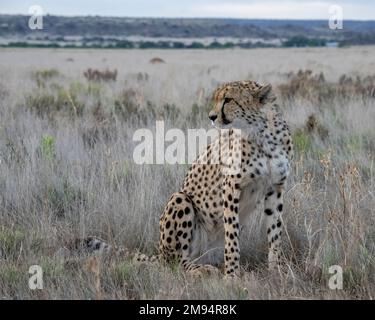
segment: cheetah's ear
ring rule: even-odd
[[[273,96],[272,88],[271,84],[267,84],[263,86],[256,92],[256,97],[259,98],[260,103],[265,103],[274,101],[276,99],[274,95]]]

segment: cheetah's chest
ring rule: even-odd
[[[239,205],[239,214],[240,224],[242,225],[246,223],[248,219],[251,214],[260,204],[262,199],[265,192],[266,184],[261,180],[257,180],[242,189]]]
[[[243,224],[248,217],[257,207],[264,200],[265,194],[269,188],[277,184],[284,182],[288,175],[290,166],[288,158],[282,149],[282,147],[276,147],[271,150],[261,150],[272,157],[271,158],[264,156],[257,160],[257,164],[253,165],[251,173],[257,172],[255,175],[249,175],[245,178],[243,183],[239,206],[240,222]]]
[[[269,159],[268,164],[269,183],[272,184],[276,184],[280,183],[284,181],[288,175],[290,170],[290,164],[288,159],[286,155],[282,154],[277,157],[278,158],[273,158]]]

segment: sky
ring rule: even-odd
[[[164,0],[66,0],[62,1],[56,0],[0,0],[0,14],[28,14],[29,7],[33,5],[41,6],[44,14],[65,15],[69,16],[80,15],[95,15],[129,17],[206,17],[272,19],[329,19],[329,5],[340,5],[343,10],[344,19],[363,20],[375,20],[375,0],[279,0]]]

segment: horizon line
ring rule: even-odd
[[[197,17],[175,16],[119,16],[111,15],[89,14],[64,14],[46,13],[42,16],[54,16],[71,18],[78,17],[90,17],[113,18],[138,19],[194,19],[217,20],[257,20],[262,21],[266,20],[275,21],[281,21],[285,20],[292,21],[329,21],[325,18],[262,18],[240,17]],[[375,21],[375,18],[371,19],[352,18],[348,18],[343,21],[351,21],[370,22]],[[28,17],[32,14],[18,13],[1,13],[0,11],[0,15],[17,16],[24,16]]]

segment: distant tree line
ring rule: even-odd
[[[25,41],[17,42],[11,42],[7,44],[0,45],[3,47],[26,47],[49,48],[91,48],[124,49],[219,49],[242,48],[244,49],[255,48],[280,47],[280,45],[264,43],[265,42],[239,42],[241,43],[227,42],[223,43],[216,41],[206,44],[197,41],[190,43],[179,41],[137,41],[119,40],[109,44],[102,41],[94,42],[83,42],[78,44],[66,43],[62,41],[57,42],[56,39],[45,43],[33,43]],[[295,36],[288,39],[281,44],[282,47],[323,47],[328,45],[330,41],[326,39],[318,38],[310,38],[303,36]],[[336,46],[346,46],[351,44],[351,42],[345,41],[338,41]]]
[[[295,36],[283,42],[283,46],[286,47],[317,47],[326,46],[328,40],[324,39],[314,38],[309,38],[302,36]]]
[[[267,44],[260,42],[254,43],[248,42],[238,43],[228,42],[222,43],[215,41],[208,44],[204,44],[200,42],[195,42],[188,44],[184,42],[174,41],[173,42],[167,41],[143,41],[139,42],[127,41],[122,40],[112,44],[94,43],[90,43],[74,44],[59,42],[37,43],[33,43],[25,41],[15,42],[10,42],[7,44],[0,45],[2,47],[26,47],[49,48],[102,48],[117,49],[115,48],[124,49],[217,49],[240,48],[248,48],[271,47],[276,47],[276,45]]]

